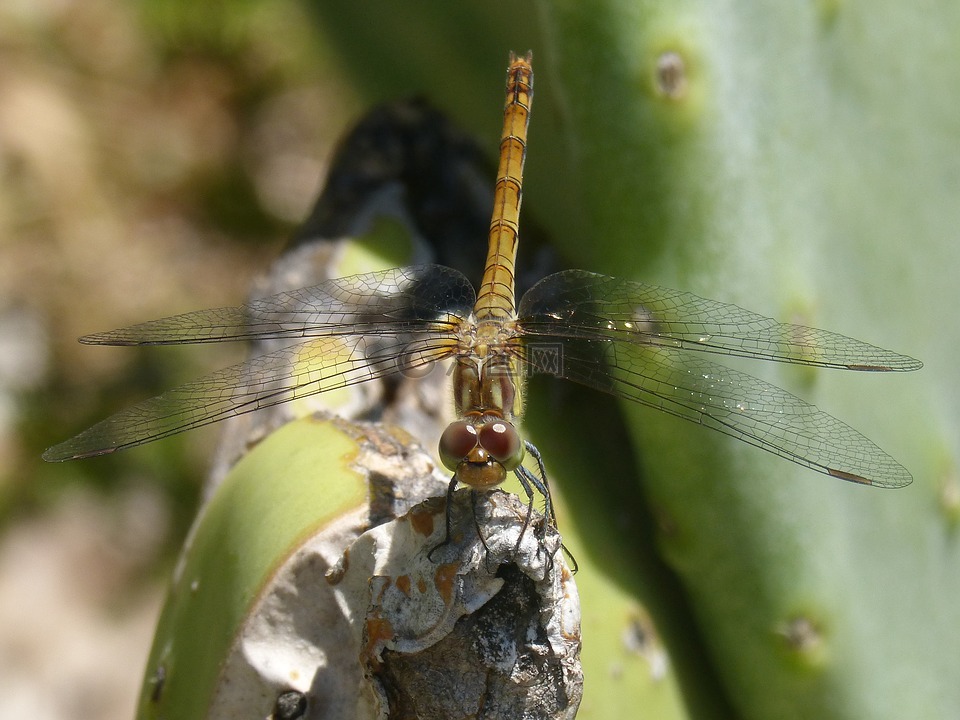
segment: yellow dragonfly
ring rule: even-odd
[[[270,406],[452,358],[456,420],[441,434],[439,457],[452,474],[449,493],[460,483],[479,491],[497,487],[513,471],[532,500],[534,487],[546,497],[547,518],[554,519],[543,464],[535,446],[521,438],[516,426],[523,410],[523,378],[534,371],[553,374],[703,425],[809,468],[843,480],[884,487],[902,487],[913,480],[907,470],[858,431],[786,391],[741,372],[714,363],[711,356],[726,355],[862,371],[906,371],[921,368],[920,361],[835,333],[776,321],[732,305],[681,292],[579,270],[566,270],[545,277],[515,303],[514,276],[526,135],[533,92],[532,56],[510,58],[495,199],[486,263],[479,293],[459,271],[439,265],[421,265],[328,280],[315,286],[277,294],[237,307],[198,311],[80,338],[82,343],[96,345],[157,345],[275,339],[303,340],[174,389],[122,411],[43,453],[44,460],[60,461],[109,453]],[[527,452],[536,460],[538,474],[521,464]]]

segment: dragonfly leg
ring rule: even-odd
[[[448,485],[446,496],[445,521],[445,534],[444,539],[430,550],[427,555],[428,559],[433,561],[433,553],[451,543],[452,527],[452,511],[454,494],[458,483],[455,475]],[[472,489],[470,493],[471,501],[471,512],[478,539],[486,551],[488,559],[492,553],[484,537],[477,515],[477,504],[479,492]],[[526,527],[526,521],[520,535],[521,539]],[[529,510],[528,508],[527,523],[529,520]],[[519,539],[517,549],[519,551]]]
[[[542,457],[538,449],[528,441],[524,441],[527,452],[536,460],[537,474],[521,465],[516,468],[515,473],[528,498],[528,508],[518,541],[518,550],[520,541],[530,522],[535,493],[534,488],[543,495],[545,504],[544,511],[545,521],[539,524],[534,532],[542,548],[547,528],[546,523],[550,523],[555,529],[557,525],[556,518]]]
[[[545,504],[544,513],[551,525],[556,528],[557,522],[544,464],[539,450],[530,441],[524,441],[525,449],[535,461],[537,466],[537,474],[532,472],[523,466],[519,466],[515,471],[525,491],[532,501],[533,493],[532,488],[536,488],[544,497]]]
[[[531,442],[525,440],[525,447],[527,451],[535,460],[539,476],[521,465],[515,471],[521,484],[529,498],[528,512],[524,524],[524,532],[530,519],[530,510],[533,500],[533,488],[537,489],[545,498],[545,515],[547,519],[556,530],[557,521],[546,472],[540,452]],[[576,559],[562,542],[560,547],[569,559],[572,566],[572,571],[575,575],[579,567]],[[546,531],[545,525],[538,534],[542,541]]]
[[[427,557],[430,561],[433,561],[433,554],[440,548],[449,544],[451,536],[451,527],[452,523],[451,516],[455,491],[458,483],[455,473],[449,482],[446,494],[445,521],[445,532],[444,539],[436,545],[428,552]]]
[[[523,524],[518,535],[514,554],[519,553],[521,542],[524,534],[528,528],[531,520],[534,500],[535,495],[533,489],[537,485],[537,481],[532,477],[532,473],[521,465],[514,471],[528,499],[526,511]],[[535,533],[539,541],[542,541],[545,535],[545,526],[542,526],[543,533],[539,530]]]
[[[483,532],[478,519],[477,512],[477,504],[479,492],[475,490],[471,490],[471,506],[475,530],[478,538],[486,551],[485,564],[488,571],[492,573],[496,570],[491,570],[488,561],[492,553],[484,537]],[[519,548],[519,542],[514,554]]]

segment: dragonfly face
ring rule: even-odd
[[[921,362],[836,333],[780,322],[737,307],[683,292],[571,269],[544,277],[515,304],[514,267],[524,157],[533,78],[529,57],[512,59],[508,70],[504,125],[486,265],[479,293],[459,271],[438,265],[421,265],[331,280],[233,308],[206,310],[81,338],[82,343],[112,345],[168,344],[275,339],[297,342],[170,391],[121,412],[45,452],[44,459],[57,461],[107,453],[294,399],[379,378],[446,359],[454,361],[454,402],[458,418],[442,435],[439,454],[454,480],[478,489],[491,489],[513,471],[530,493],[538,488],[550,501],[537,449],[521,438],[515,425],[522,413],[522,378],[533,372],[550,373],[711,428],[803,466],[846,481],[896,488],[912,481],[906,469],[856,430],[782,389],[714,362],[712,357],[726,355],[856,371],[902,371],[919,369]],[[537,473],[522,465],[525,455],[536,459]]]
[[[476,489],[489,489],[503,483],[509,471],[515,471],[525,457],[524,447],[516,427],[495,415],[476,415],[450,424],[441,436],[439,447],[440,457],[445,467],[454,472],[458,481]]]

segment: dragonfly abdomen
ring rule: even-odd
[[[511,57],[511,63],[508,69],[507,88],[498,172],[495,189],[494,208],[490,226],[488,251],[483,278],[475,310],[476,317],[481,320],[491,318],[506,319],[515,317],[515,262],[517,250],[519,213],[522,196],[522,174],[526,151],[526,137],[533,91],[533,74],[530,53],[524,58]]]

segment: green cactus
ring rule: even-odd
[[[170,717],[207,718],[216,697],[230,692],[223,689],[226,662],[237,642],[238,629],[277,568],[310,534],[320,532],[366,499],[366,480],[350,466],[359,451],[359,442],[334,424],[311,418],[284,425],[249,454],[233,470],[229,480],[204,509],[187,542],[156,631],[145,673],[137,715],[142,720]],[[318,481],[316,454],[325,457],[324,474]],[[285,458],[282,472],[276,470],[277,457]]]
[[[960,167],[960,112],[953,89],[960,86],[960,6],[941,0],[919,9],[891,2],[737,3],[567,2],[478,6],[423,3],[371,23],[364,10],[316,4],[328,36],[374,100],[422,90],[495,149],[502,69],[508,51],[533,48],[537,81],[528,159],[525,215],[538,217],[575,266],[688,290],[788,320],[839,331],[925,360],[926,368],[911,376],[882,377],[751,364],[749,371],[787,388],[861,430],[910,468],[916,481],[904,491],[881,491],[825,478],[679,421],[631,406],[621,443],[597,424],[596,400],[562,427],[537,417],[551,400],[548,382],[535,386],[529,424],[554,476],[576,511],[560,520],[581,563],[586,687],[581,717],[946,718],[960,715],[960,566],[957,387],[953,358],[960,349],[957,287]],[[664,682],[643,682],[623,638],[632,614],[652,617],[671,659]]]

